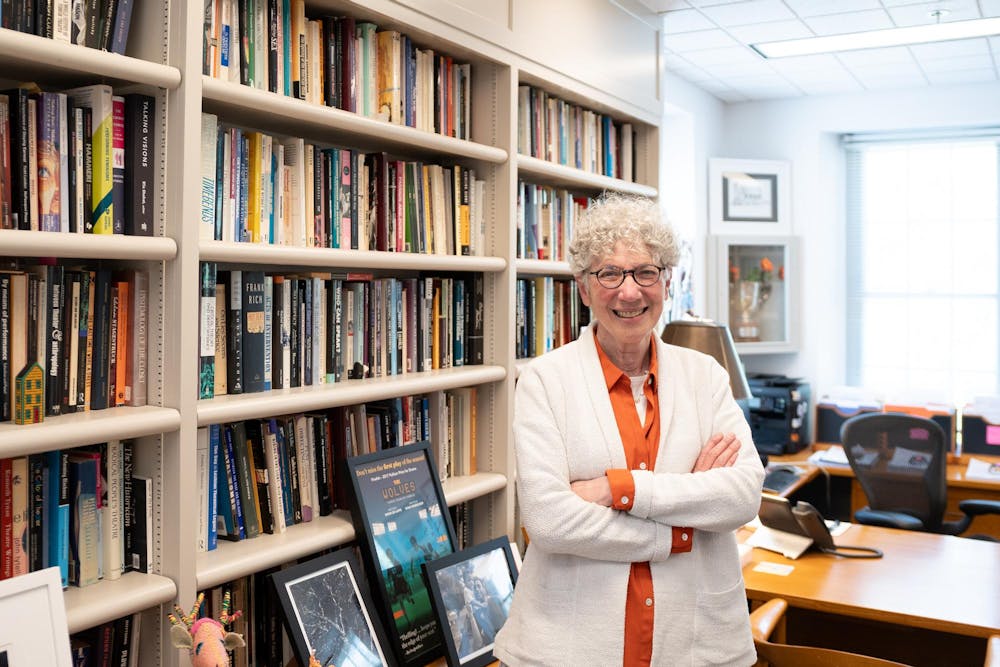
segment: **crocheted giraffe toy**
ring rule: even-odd
[[[183,609],[175,605],[176,614],[169,614],[168,617],[172,625],[170,633],[172,642],[175,647],[188,649],[192,667],[230,667],[228,651],[247,645],[241,635],[226,630],[226,626],[241,615],[241,610],[230,614],[230,593],[224,596],[222,611],[218,620],[208,617],[198,618],[198,613],[204,598],[204,593],[200,593],[190,613],[185,615]]]

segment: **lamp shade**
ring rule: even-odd
[[[718,361],[729,374],[732,392],[735,399],[744,399],[752,396],[742,365],[736,352],[734,342],[727,326],[705,319],[679,320],[668,323],[664,329],[661,338],[666,343],[688,348],[710,355]]]

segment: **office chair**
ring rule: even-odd
[[[857,511],[853,518],[863,524],[960,536],[967,530],[975,517],[984,514],[1000,514],[1000,501],[971,499],[959,502],[963,517],[948,522],[944,517],[947,502],[946,461],[948,451],[944,432],[936,422],[923,417],[893,413],[868,413],[849,418],[841,427],[841,440],[849,463],[869,502],[869,506]],[[979,539],[996,540],[988,535],[971,535]]]
[[[787,602],[780,598],[773,598],[750,613],[751,627],[758,658],[758,665],[766,663],[774,667],[907,667],[903,663],[832,649],[786,644],[771,641],[771,636],[776,628],[780,628],[778,634],[783,635],[783,626],[784,614],[788,606]]]

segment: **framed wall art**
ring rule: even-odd
[[[371,588],[396,659],[402,666],[424,665],[442,654],[438,624],[422,572],[422,564],[455,552],[456,539],[444,495],[431,456],[429,443],[424,441],[348,459],[345,466],[353,491],[352,514]]]
[[[509,615],[518,568],[510,543],[504,536],[426,563],[424,566],[434,608],[441,628],[449,667],[484,667],[494,661],[492,650],[496,635]]]
[[[55,667],[71,667],[72,663],[67,618],[59,568],[51,567],[0,581],[0,617],[6,620],[0,625],[0,664],[15,667],[22,665],[43,665]]]
[[[300,665],[308,665],[310,656],[315,656],[322,667],[334,665],[354,665],[358,667],[392,667],[395,663],[389,650],[384,629],[375,609],[352,548],[345,548],[278,571],[271,575],[291,642]]]
[[[785,161],[711,158],[709,162],[709,217],[710,233],[714,235],[744,235],[748,234],[785,235],[791,233],[790,212],[790,163]]]

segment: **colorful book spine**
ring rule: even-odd
[[[199,348],[200,353],[199,372],[199,399],[213,398],[215,386],[216,312],[216,299],[215,292],[217,276],[216,264],[212,262],[202,262],[200,276],[200,325]]]
[[[92,227],[88,231],[97,234],[114,234],[113,188],[114,178],[114,147],[113,134],[114,126],[113,93],[110,86],[103,83],[65,91],[71,102],[91,110],[92,173],[91,210]]]

